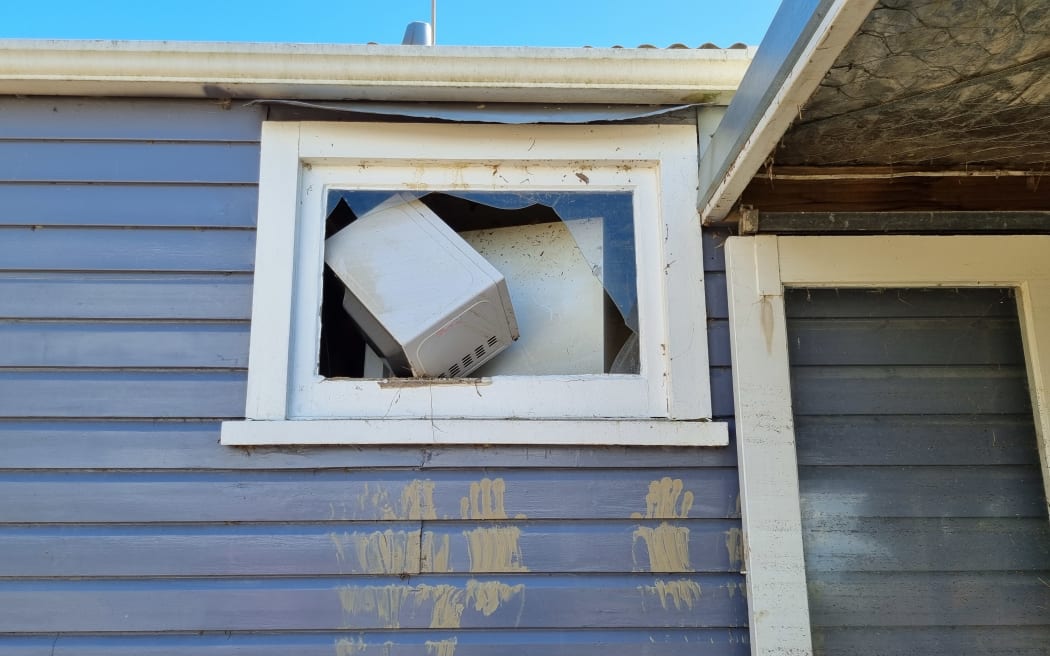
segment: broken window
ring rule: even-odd
[[[317,370],[323,378],[460,377],[563,374],[639,374],[639,336],[633,198],[629,191],[445,191],[409,193],[403,190],[357,190],[330,188],[327,193],[325,260]]]
[[[546,126],[269,122],[263,124],[251,335],[245,421],[223,423],[222,441],[227,444],[415,443],[586,444],[725,444],[725,425],[699,420],[711,418],[702,260],[695,192],[697,184],[696,129],[689,125]],[[368,316],[346,314],[347,287],[328,263],[335,252],[328,245],[348,228],[361,227],[382,203],[412,204],[430,231],[445,234],[488,280],[478,292],[502,303],[501,279],[515,320],[501,310],[509,347],[499,352],[501,335],[481,331],[451,350],[455,356],[436,368],[414,371],[383,348],[383,331],[368,335]],[[423,250],[413,252],[396,238],[349,257],[356,267],[368,261],[402,274],[403,281],[368,302],[412,310],[416,334],[440,333],[464,301],[440,297],[453,287],[440,269],[448,263],[412,230]]]

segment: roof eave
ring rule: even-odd
[[[98,41],[0,40],[0,95],[133,96],[339,100],[671,104],[728,104],[751,60],[754,49],[658,49],[417,46]]]
[[[877,0],[797,0],[783,2],[758,50],[753,65],[741,82],[738,93],[728,108],[700,162],[700,190],[698,206],[704,225],[724,220],[745,188],[796,117],[805,103],[876,4]]]

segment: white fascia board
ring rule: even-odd
[[[751,60],[754,49],[653,49],[350,45],[113,41],[21,40],[0,40],[0,95],[56,95],[314,99],[319,100],[546,102],[673,104],[728,104]]]
[[[747,185],[768,157],[840,54],[872,10],[878,0],[784,0],[753,61],[700,163],[700,190],[698,208],[705,225],[722,220],[727,216]]]

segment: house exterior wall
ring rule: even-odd
[[[408,447],[232,448],[218,445],[220,421],[243,416],[253,267],[259,129],[266,110],[204,101],[37,99],[0,99],[0,499],[0,652],[18,654],[285,654],[526,654],[747,654],[735,449],[597,448],[537,447]],[[715,419],[732,418],[723,260],[717,234],[704,241]]]
[[[1011,289],[910,289],[906,290],[792,289],[785,296],[804,549],[814,654],[945,654],[984,653],[1043,654],[1050,643],[1050,621],[1045,610],[1050,599],[1050,535],[1016,306]]]

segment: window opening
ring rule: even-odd
[[[425,377],[472,377],[559,374],[639,374],[639,353],[633,195],[626,191],[467,192],[455,190],[407,193],[402,190],[357,190],[330,188],[326,195],[325,240],[336,236],[361,217],[380,218],[384,210],[400,203],[419,203],[453,231],[504,278],[520,339],[513,342],[486,333],[447,358],[440,371],[425,371]],[[369,317],[366,328],[352,318],[348,306],[361,316],[352,292],[331,266],[324,266],[317,372],[325,378],[386,378],[419,375],[401,356],[381,357],[392,350],[385,330],[378,330]],[[400,247],[400,237],[381,241],[380,251],[359,254],[355,272],[381,267],[384,274],[425,282],[426,265]],[[410,283],[393,298],[378,299],[386,311],[401,303],[440,301],[418,298]],[[340,241],[326,242],[326,260]],[[419,234],[406,237],[418,249]],[[430,251],[427,256],[445,257]]]

